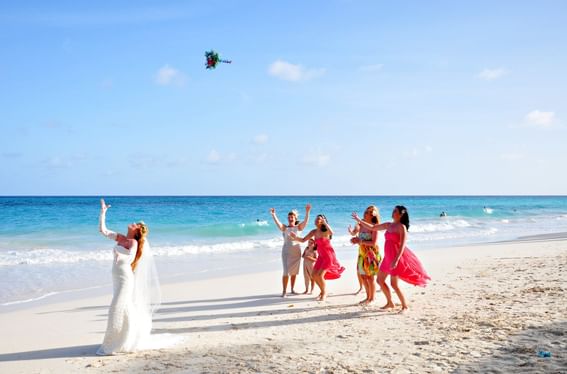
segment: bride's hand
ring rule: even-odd
[[[111,206],[112,205],[106,205],[105,201],[103,200],[105,199],[102,199],[100,200],[101,204],[101,210],[104,214]]]

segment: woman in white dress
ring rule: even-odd
[[[298,215],[297,211],[293,210],[288,213],[288,225],[282,224],[277,217],[275,209],[271,207],[270,212],[275,223],[282,233],[284,241],[282,249],[282,262],[283,268],[282,285],[283,289],[281,297],[285,297],[287,293],[287,287],[289,279],[291,278],[291,293],[296,294],[294,289],[297,275],[299,273],[301,261],[301,246],[299,242],[293,240],[290,236],[292,232],[296,234],[302,231],[306,226],[308,224],[311,205],[307,203],[306,208],[305,218],[302,222],[298,222]]]
[[[152,326],[152,314],[159,307],[160,301],[159,283],[155,266],[147,238],[148,228],[143,222],[133,223],[128,226],[126,235],[118,234],[106,228],[106,212],[110,207],[101,198],[101,208],[99,224],[99,230],[102,235],[117,242],[113,249],[114,258],[112,270],[113,284],[113,297],[109,310],[107,327],[103,343],[97,351],[97,355],[110,355],[121,353],[131,352],[148,347],[149,339]]]

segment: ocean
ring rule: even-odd
[[[111,206],[107,215],[107,226],[114,231],[123,232],[128,223],[144,220],[150,229],[149,240],[157,262],[162,282],[171,282],[279,269],[282,239],[269,214],[269,208],[274,207],[283,223],[290,209],[297,209],[303,218],[305,203],[312,203],[311,229],[315,215],[324,213],[335,231],[333,244],[340,258],[353,268],[357,252],[349,243],[347,228],[353,222],[350,213],[356,210],[360,215],[367,206],[373,204],[379,207],[382,220],[389,220],[394,205],[403,204],[409,209],[411,223],[408,245],[418,253],[434,248],[445,248],[458,245],[513,239],[521,236],[567,231],[567,196],[538,197],[534,196],[491,197],[487,196],[345,196],[171,197],[104,197]],[[0,197],[0,306],[22,304],[59,294],[92,288],[109,290],[111,282],[112,242],[98,234],[99,197]],[[275,279],[274,290],[279,291],[279,281]],[[439,217],[442,210],[448,213],[448,217]]]

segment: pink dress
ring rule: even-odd
[[[398,253],[398,249],[400,245],[400,234],[386,231],[385,236],[385,242],[384,257],[380,265],[380,271],[393,276],[397,276],[402,280],[408,283],[418,286],[425,286],[427,281],[431,279],[424,269],[421,263],[414,253],[409,248],[405,248],[399,261],[397,266],[393,269],[391,267],[392,262],[394,261]]]
[[[314,271],[321,270],[328,270],[325,274],[324,278],[328,280],[338,279],[341,275],[345,268],[340,265],[336,258],[335,252],[331,244],[329,239],[325,238],[319,238],[315,240],[315,244],[317,249],[318,256],[314,266]]]

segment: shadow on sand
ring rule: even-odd
[[[17,361],[23,361],[47,359],[62,358],[89,357],[94,357],[99,345],[81,345],[83,346],[65,347],[32,351],[21,352],[2,354],[0,354],[0,362]]]
[[[284,299],[278,295],[257,295],[252,296],[217,299],[165,302],[154,318],[154,322],[163,323],[164,327],[154,329],[153,333],[165,333],[182,334],[218,331],[261,328],[338,320],[344,320],[374,317],[389,313],[378,313],[374,310],[340,311],[346,307],[351,307],[355,304],[339,305],[324,305],[314,304],[308,307],[295,307],[299,305],[315,301],[313,297],[292,296]],[[84,345],[82,346],[54,348],[50,349],[0,354],[0,361],[21,361],[57,358],[94,357],[98,345]],[[184,327],[167,327],[169,323],[213,320],[252,317],[272,316],[275,315],[286,315],[285,319],[236,323],[224,322],[216,322],[204,326]],[[107,309],[108,305],[98,305],[51,312],[50,313],[86,312]],[[231,312],[231,310],[242,308],[255,308],[276,305],[286,306],[278,309]],[[298,318],[294,315],[311,311],[319,311],[323,308],[327,313]],[[211,312],[223,310],[225,313],[215,314]],[[191,312],[204,312],[198,315],[190,315]],[[345,295],[329,295],[330,298]]]

